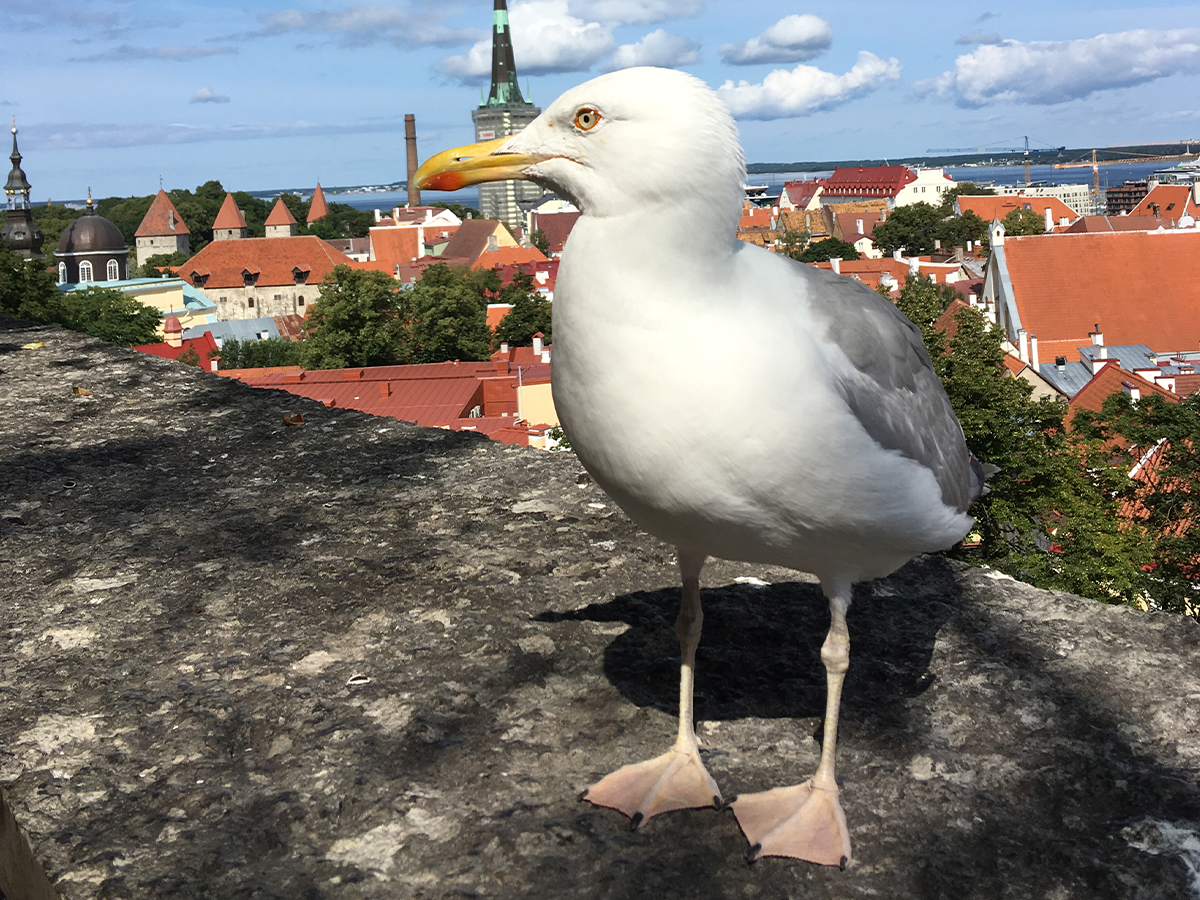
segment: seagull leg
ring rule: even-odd
[[[820,764],[813,778],[801,784],[738,797],[731,805],[738,823],[751,845],[747,857],[751,862],[762,856],[792,857],[826,865],[845,866],[851,855],[850,840],[844,814],[838,800],[838,789],[835,777],[835,757],[841,689],[849,661],[849,637],[845,616],[850,600],[849,584],[828,592],[831,612],[831,625],[820,654],[827,673],[827,702]]]
[[[679,562],[682,578],[682,599],[676,626],[681,652],[681,669],[678,729],[675,745],[666,753],[649,761],[623,766],[583,793],[581,798],[596,805],[618,810],[631,818],[631,828],[635,829],[656,814],[681,809],[711,806],[719,808],[722,802],[718,788],[701,761],[693,724],[693,687],[696,649],[701,635],[702,615],[698,577],[706,557],[679,551]]]

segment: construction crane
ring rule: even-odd
[[[931,148],[926,150],[927,153],[972,153],[995,152],[1023,152],[1024,177],[1027,186],[1031,181],[1029,136],[1024,136],[1024,147],[977,147],[955,148]],[[1060,156],[1066,147],[1053,148]]]
[[[1062,163],[1055,164],[1055,169],[1061,169],[1079,167],[1091,167],[1093,171],[1093,190],[1099,195],[1099,166],[1118,164],[1132,164],[1150,162],[1161,162],[1194,161],[1200,158],[1200,154],[1156,155],[1150,155],[1107,160],[1097,160],[1097,149],[1091,151],[1092,158],[1090,162],[1086,161]]]

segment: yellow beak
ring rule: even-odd
[[[494,140],[447,150],[437,154],[425,161],[415,173],[415,184],[418,189],[453,191],[476,183],[506,180],[526,180],[524,169],[548,157],[538,155],[510,153],[496,154],[498,150],[510,137],[502,137]]]

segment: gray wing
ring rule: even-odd
[[[941,489],[943,503],[964,512],[980,491],[971,467],[974,460],[965,444],[963,433],[922,341],[920,331],[892,303],[858,282],[828,271],[797,263],[803,277],[816,324],[825,329],[827,339],[840,348],[855,368],[855,374],[841,383],[847,404],[869,434],[883,447],[896,451],[930,469]]]

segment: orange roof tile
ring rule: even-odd
[[[241,211],[237,206],[232,194],[227,192],[226,197],[212,225],[212,229],[238,229],[247,227],[246,221]]]
[[[568,236],[581,215],[580,211],[563,211],[548,213],[534,211],[531,215],[533,229],[543,231],[547,239],[550,253],[561,253],[564,248]]]
[[[164,190],[160,189],[151,204],[146,214],[135,233],[135,237],[173,236],[183,234],[190,234],[189,230],[171,200]]]
[[[321,186],[318,182],[312,196],[306,221],[310,224],[322,218],[328,214],[328,206]]]
[[[422,248],[418,241],[419,233],[417,227],[372,227],[369,231],[373,261],[392,267],[398,264],[409,264],[421,256]]]
[[[541,251],[534,247],[501,247],[494,251],[483,251],[471,266],[476,269],[497,267],[523,263],[538,262],[544,262],[548,259]]]
[[[1176,220],[1186,213],[1194,218],[1200,217],[1200,207],[1194,202],[1191,187],[1186,185],[1158,185],[1145,196],[1129,214],[1131,216],[1153,216],[1169,220]]]
[[[444,250],[443,255],[448,258],[453,258],[469,265],[474,263],[481,253],[488,251],[489,237],[496,235],[499,243],[511,246],[515,243],[506,227],[500,221],[485,219],[468,219],[462,223]]]
[[[273,207],[263,225],[272,226],[284,226],[298,224],[297,220],[280,196]]]
[[[1200,335],[1200,231],[1189,229],[1174,231],[1043,235],[1005,238],[1004,251],[1022,329],[1039,338],[1039,357],[1049,360],[1062,355],[1068,360],[1079,360],[1078,347],[1090,343],[1090,334],[1098,323],[1108,345],[1145,344],[1162,351],[1197,348]]]
[[[960,195],[956,200],[957,206],[962,213],[973,212],[986,222],[990,222],[997,218],[1003,220],[1007,214],[1017,209],[1028,209],[1039,215],[1044,215],[1044,210],[1049,207],[1054,224],[1065,218],[1072,222],[1079,218],[1078,214],[1057,197],[1046,197],[1015,195],[978,196],[972,195]]]
[[[1066,233],[1091,233],[1121,231],[1142,231],[1153,230],[1162,226],[1163,222],[1148,214],[1136,216],[1127,215],[1113,216],[1101,215],[1081,217],[1066,229]]]
[[[1179,395],[1163,388],[1119,366],[1118,362],[1111,361],[1103,365],[1086,385],[1069,400],[1066,424],[1069,428],[1076,410],[1083,409],[1100,412],[1104,402],[1110,395],[1131,389],[1137,389],[1142,397],[1152,394],[1157,394],[1170,402],[1177,402],[1181,399]]]
[[[493,331],[497,328],[499,324],[514,306],[511,304],[489,303],[487,307],[487,323],[489,328]]]
[[[244,287],[243,271],[258,272],[258,286],[295,284],[296,270],[308,273],[307,284],[319,284],[336,265],[349,265],[354,261],[315,235],[277,238],[252,238],[235,241],[215,241],[207,245],[178,270],[182,277],[194,282],[193,273],[207,276],[205,288]]]

